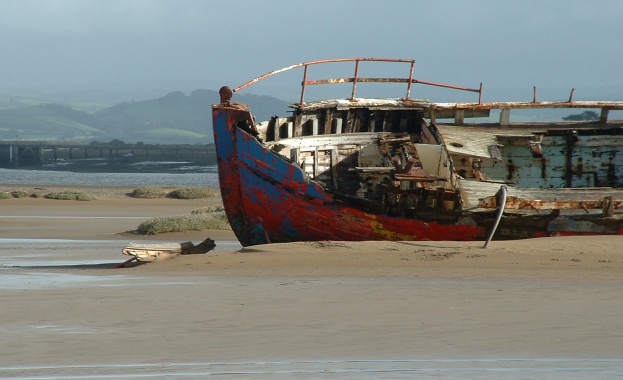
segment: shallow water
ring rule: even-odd
[[[144,241],[130,240],[82,240],[60,239],[0,239],[0,289],[34,289],[59,287],[88,286],[134,286],[138,283],[142,285],[160,285],[163,281],[146,278],[136,281],[139,277],[124,275],[116,275],[102,276],[89,274],[89,270],[102,269],[110,269],[129,258],[121,253],[122,249],[131,243],[140,243]],[[236,241],[218,241],[213,252],[230,251],[240,249],[240,244]],[[84,270],[84,274],[62,272],[68,269],[79,269]],[[185,278],[183,283],[187,283],[189,279]],[[196,280],[189,280],[194,284]],[[202,281],[206,279],[197,279]]]
[[[17,365],[0,361],[0,378],[23,379],[93,379],[100,378],[123,379],[200,378],[229,379],[338,379],[465,379],[469,378],[488,379],[613,379],[623,373],[623,358],[581,357],[556,357],[560,352],[544,358],[492,356],[480,357],[478,351],[466,352],[458,358],[442,350],[404,353],[400,358],[395,356],[375,358],[364,357],[357,346],[333,358],[299,355],[294,350],[289,358],[277,357],[266,360],[230,361],[212,360],[208,357],[202,360],[184,361],[183,355],[173,356],[174,360],[154,363],[144,359],[136,362],[117,360],[99,362],[96,355],[91,363],[72,365],[72,360],[47,362],[36,358],[31,365]],[[237,290],[226,292],[242,286],[261,295],[272,289],[287,289],[278,279],[268,278],[252,281],[236,278],[224,278],[214,279],[209,276],[134,275],[131,270],[102,276],[100,270],[123,261],[120,251],[130,240],[13,239],[0,239],[0,293],[18,291],[33,292],[72,288],[111,287],[118,288],[119,292],[148,290],[156,292],[164,287],[172,287],[181,295],[187,287],[200,286],[226,299],[235,298]],[[362,278],[314,279],[302,282],[291,294],[296,297],[313,288],[322,288],[326,282],[332,283],[326,288],[340,290],[379,286],[391,287],[398,292],[405,292],[400,288],[431,287],[441,294],[461,293],[467,287],[482,288],[492,284],[482,279],[449,280],[445,279],[413,279],[406,283],[400,280],[381,281]],[[11,332],[43,338],[52,336],[65,340],[95,340],[110,332],[110,326],[101,322],[70,323],[65,320],[34,320],[23,326],[10,326]],[[492,288],[521,289],[529,294],[537,289],[543,289],[543,284],[532,284],[521,286],[522,280],[503,280]],[[218,250],[234,250],[240,247],[238,242],[217,242]]]
[[[190,186],[218,187],[218,177],[216,165],[201,166],[187,165],[178,165],[163,169],[159,172],[151,172],[148,168],[148,164],[141,167],[137,167],[134,172],[83,172],[60,170],[36,170],[14,169],[0,169],[0,183],[14,185],[72,185],[95,186]]]
[[[16,366],[6,362],[0,364],[0,378],[25,379],[90,379],[101,378],[124,379],[195,378],[234,379],[244,378],[261,379],[410,379],[414,378],[451,379],[477,378],[482,379],[610,379],[619,377],[623,370],[623,358],[584,357],[572,358],[478,357],[469,351],[459,358],[436,352],[433,356],[424,351],[408,357],[415,359],[393,358],[377,359],[357,356],[356,348],[351,352],[346,352],[338,361],[324,358],[303,358],[293,353],[295,359],[262,361],[211,361],[208,357],[201,361],[184,362],[180,356],[175,361],[153,363],[142,361],[133,364],[117,361],[84,365],[69,365],[58,362],[28,366]],[[169,286],[211,284],[212,280],[204,276],[169,277],[165,276],[138,276],[121,272],[103,276],[95,274],[95,270],[109,268],[127,259],[120,250],[134,240],[9,239],[0,239],[0,291],[32,291],[77,287],[117,287],[121,289]],[[155,173],[77,173],[69,171],[15,170],[0,169],[0,182],[7,184],[125,186],[219,186],[215,167],[201,168],[180,168],[179,172]],[[106,332],[89,326],[70,325],[52,321],[22,327],[28,334],[32,328],[41,332],[87,336]],[[435,287],[449,293],[459,291],[465,284],[440,280],[435,281]],[[241,248],[236,241],[218,241],[216,251],[233,251]],[[235,282],[230,286],[240,285]]]
[[[410,379],[414,378],[441,379],[536,379],[612,379],[618,377],[623,366],[623,359],[500,359],[436,359],[414,360],[318,360],[292,361],[173,363],[157,363],[115,364],[80,366],[10,367],[0,367],[0,375],[6,375],[14,379],[92,379],[99,378],[132,379],[137,378],[156,379],[174,376],[178,378],[190,378],[207,377],[219,379],[338,379]]]

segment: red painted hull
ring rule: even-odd
[[[532,137],[524,143],[512,142],[514,155],[527,164],[520,166],[509,158],[507,165],[490,166],[493,180],[503,182],[525,172],[527,182],[522,197],[513,197],[514,204],[507,208],[506,187],[499,189],[499,199],[491,183],[470,183],[469,179],[488,179],[488,174],[480,167],[482,151],[487,150],[492,159],[501,160],[500,152],[488,142],[495,131],[482,132],[471,149],[449,152],[447,146],[463,148],[461,141],[475,137],[459,127],[465,117],[487,117],[491,110],[500,110],[500,124],[508,125],[510,109],[541,108],[601,108],[600,124],[606,123],[609,110],[623,109],[621,102],[481,102],[482,87],[474,89],[413,79],[414,60],[378,58],[344,58],[301,63],[267,73],[232,90],[226,86],[220,88],[221,104],[213,106],[213,125],[223,203],[232,228],[243,246],[276,242],[334,240],[484,240],[494,233],[497,239],[516,239],[551,236],[623,234],[623,216],[617,210],[623,208],[623,192],[618,181],[620,164],[615,160],[620,144],[608,145],[601,151],[591,148],[611,135],[617,136],[622,123],[604,135],[601,126],[578,134],[576,123],[550,133],[558,138],[545,143],[554,146],[551,156],[546,156],[540,143],[544,134],[525,129]],[[293,106],[292,117],[275,117],[258,128],[247,106],[231,102],[233,93],[267,77],[298,67],[305,67],[300,102]],[[417,83],[479,93],[479,103],[433,103],[409,98],[412,83]],[[407,83],[407,97],[392,99],[365,99],[356,97],[357,82]],[[359,76],[359,62],[409,63],[409,78],[366,78]],[[306,85],[352,83],[351,98],[304,102]],[[307,80],[307,68],[312,64],[355,62],[353,77]],[[582,151],[585,156],[602,156],[596,172],[584,170],[583,156],[573,156],[580,135],[595,136],[594,141],[587,141]],[[453,116],[454,124],[444,135],[455,140],[447,144],[435,121]],[[594,193],[574,188],[592,179],[584,175],[593,173]],[[556,191],[560,172],[566,178],[564,197]],[[302,162],[300,166],[271,151],[267,145]],[[331,181],[326,186],[311,180],[307,173],[314,178]],[[551,182],[542,181],[549,173],[554,176]],[[266,139],[267,144],[260,143],[253,135]],[[468,180],[459,181],[459,174]]]
[[[486,233],[485,227],[469,224],[444,224],[437,222],[368,213],[352,207],[343,205],[316,183],[307,179],[300,168],[267,149],[253,137],[236,127],[236,121],[244,117],[244,111],[219,107],[214,114],[214,129],[218,160],[221,189],[226,212],[236,236],[244,246],[277,242],[334,240],[362,241],[373,240],[484,240]]]
[[[240,120],[251,119],[250,111],[226,106],[215,106],[214,111],[214,131],[218,162],[220,186],[225,210],[233,230],[243,246],[280,242],[332,240],[337,241],[407,241],[412,240],[461,241],[484,240],[494,223],[494,212],[473,214],[468,211],[430,211],[427,218],[397,217],[367,212],[348,204],[329,193],[319,184],[309,179],[298,166],[271,151],[249,134],[236,126]],[[555,213],[539,213],[532,216],[516,216],[506,215],[501,221],[496,233],[496,239],[519,239],[551,236],[623,234],[623,221],[619,218],[608,218],[593,214],[562,216]]]

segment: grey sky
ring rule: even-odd
[[[456,1],[320,0],[247,0],[225,1],[187,0],[58,0],[54,1],[0,0],[0,93],[8,89],[70,87],[160,86],[172,89],[215,88],[221,84],[235,85],[274,69],[309,60],[343,57],[387,57],[416,59],[416,78],[476,87],[482,80],[485,88],[508,87],[553,87],[582,89],[623,85],[623,1],[613,0]]]

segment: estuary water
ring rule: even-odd
[[[173,162],[169,163],[157,162],[140,162],[127,167],[127,172],[120,171],[108,172],[104,168],[88,171],[84,167],[80,170],[69,170],[60,168],[16,169],[0,169],[0,184],[13,185],[60,185],[103,186],[179,186],[190,187],[194,186],[219,187],[217,165],[197,165],[193,163],[187,163]]]

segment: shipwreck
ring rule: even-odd
[[[495,233],[496,240],[573,235],[623,235],[623,120],[610,120],[610,114],[623,109],[623,102],[595,101],[574,101],[572,92],[565,101],[548,102],[536,101],[536,89],[531,102],[482,102],[482,86],[469,88],[414,79],[414,60],[378,58],[346,58],[301,63],[267,73],[233,89],[221,87],[221,102],[213,106],[213,125],[221,191],[226,213],[233,230],[243,246],[280,242],[332,240],[488,240]],[[299,68],[303,70],[300,100],[291,106],[291,114],[257,122],[248,106],[232,101],[233,94],[259,81],[282,72]],[[574,122],[562,121],[550,122],[512,121],[510,114],[516,109],[551,109],[594,110],[597,120]],[[437,103],[410,97],[414,85],[443,87],[478,94],[475,102]],[[357,85],[361,83],[403,83],[407,90],[398,98],[357,98]],[[350,98],[305,101],[306,90],[312,85],[349,84]],[[361,76],[361,66],[376,62],[405,65],[408,75],[402,78]],[[353,76],[325,79],[310,79],[311,66],[353,62]]]

